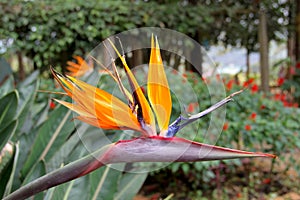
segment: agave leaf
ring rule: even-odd
[[[24,199],[49,188],[66,182],[85,175],[93,171],[106,164],[117,163],[144,162],[191,162],[213,160],[229,159],[251,157],[266,157],[275,158],[275,156],[270,154],[248,152],[199,143],[176,137],[171,138],[167,138],[156,136],[152,137],[144,138],[138,138],[130,140],[122,140],[116,143],[110,144],[105,146],[91,154],[81,159],[71,163],[57,170],[43,176],[24,186],[6,197],[5,200],[14,199]]]

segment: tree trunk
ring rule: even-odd
[[[295,19],[296,25],[296,30],[295,37],[296,35],[295,40],[296,38],[295,45],[295,56],[296,62],[299,62],[300,60],[300,1],[298,0],[296,0],[296,21]]]
[[[191,63],[194,67],[193,71],[194,71],[200,74],[201,76],[203,72],[202,66],[203,62],[203,55],[202,50],[200,46],[195,46],[191,53]]]
[[[133,68],[141,65],[144,64],[143,59],[143,53],[142,49],[138,49],[132,52],[133,54],[132,61],[132,65],[129,67]]]
[[[245,50],[247,51],[246,54],[246,69],[247,67],[246,72],[246,77],[248,81],[250,77],[250,53],[249,49]]]
[[[24,65],[23,61],[22,54],[19,50],[17,53],[18,64],[19,70],[18,69],[18,74],[20,81],[24,80],[25,78],[25,74]]]
[[[259,22],[258,37],[260,46],[259,50],[260,54],[260,62],[261,82],[261,87],[263,92],[268,92],[269,90],[269,61],[268,54],[269,48],[268,44],[267,27],[267,23],[266,14],[264,10],[260,10],[259,15]]]

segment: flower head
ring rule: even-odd
[[[73,56],[73,57],[77,62],[77,63],[70,61],[67,62],[67,67],[65,68],[69,71],[67,73],[69,76],[78,77],[82,76],[88,72],[93,70],[93,66],[92,66],[85,61],[82,57],[78,56]]]
[[[130,84],[132,94],[126,90],[122,85],[120,88],[129,101],[129,105],[127,105],[119,99],[103,90],[87,84],[70,76],[64,76],[51,69],[55,78],[68,95],[72,98],[75,103],[70,103],[58,100],[57,101],[80,115],[76,118],[92,125],[105,129],[127,129],[139,131],[146,136],[150,136],[157,135],[155,121],[155,116],[160,131],[159,135],[163,136],[167,133],[171,114],[172,105],[170,92],[161,57],[158,41],[152,37],[151,44],[151,52],[149,64],[148,82],[147,87],[149,102],[147,100],[142,89],[138,84],[133,74],[128,66],[124,57],[123,57],[112,43],[111,44],[115,50],[122,62]],[[120,85],[117,72],[116,75],[111,75]]]

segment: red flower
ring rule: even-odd
[[[187,108],[187,112],[193,112],[194,110],[194,105],[191,103],[190,103]]]
[[[49,107],[51,108],[49,109],[55,109],[56,105],[53,101],[50,101]]]
[[[243,87],[247,87],[253,83],[254,82],[254,78],[250,78],[248,81],[244,82]]]
[[[257,115],[254,111],[250,116],[251,121],[252,120],[255,120]]]
[[[295,68],[291,66],[289,72],[291,75],[295,75],[296,73],[296,72]]]
[[[264,184],[270,184],[271,183],[271,179],[269,178],[267,178],[262,181]]]
[[[228,121],[227,123],[226,121],[223,126],[223,131],[226,131],[228,129],[229,125]]]
[[[179,74],[178,73],[178,71],[174,69],[173,68],[172,73],[175,75]]]
[[[286,99],[286,94],[281,94],[280,100],[283,101],[287,100]]]
[[[198,105],[198,103],[197,102],[193,102],[189,104],[186,110],[188,111],[186,112],[190,112],[190,113],[195,111],[195,110]]]
[[[245,130],[250,131],[252,129],[251,125],[247,124],[246,126],[245,124]]]
[[[262,110],[266,108],[266,106],[265,105],[261,105],[260,108]]]
[[[278,86],[280,86],[284,83],[285,79],[283,77],[279,77],[281,78],[278,78],[277,82]]]
[[[242,198],[243,197],[242,193],[238,192],[236,195],[237,198]]]
[[[298,103],[289,102],[287,101],[282,101],[284,107],[293,107],[297,108],[299,106]]]
[[[259,90],[259,88],[257,84],[254,84],[251,88],[251,92],[254,93],[258,92]]]
[[[227,84],[226,83],[226,88],[227,90],[231,90],[233,85],[235,81],[233,80],[229,80]]]
[[[277,93],[274,95],[275,100],[281,100],[282,99],[281,94]]]

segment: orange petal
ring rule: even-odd
[[[147,125],[150,125],[150,129],[145,129],[145,131],[147,131],[149,135],[156,135],[155,130],[155,120],[150,106],[140,87],[137,82],[133,74],[128,66],[124,57],[122,56],[121,55],[113,43],[108,38],[108,40],[114,49],[121,61],[125,69],[126,73],[128,77],[129,82],[132,88],[132,90],[134,94],[134,98],[137,104],[141,107],[143,120],[144,120]]]
[[[159,47],[157,38],[154,45],[154,40],[152,35],[151,44],[151,52],[149,65],[148,76],[148,97],[155,113],[158,124],[161,131],[161,136],[164,136],[164,133],[167,131],[171,114],[172,104],[170,92],[167,79],[162,61]]]
[[[99,89],[84,82],[79,80],[72,77],[65,77],[52,70],[54,76],[58,81],[63,88],[67,93],[72,98],[75,103],[70,103],[57,100],[58,102],[72,110],[76,112],[80,115],[78,118],[80,120],[99,127],[109,129],[127,129],[136,130],[144,133],[145,132],[141,127],[137,119],[137,117],[131,110],[128,106],[116,97],[103,90]],[[93,120],[89,122],[89,119],[95,119]]]
[[[93,66],[91,66],[86,62],[85,61],[82,57],[78,56],[73,56],[73,58],[77,60],[77,63],[76,63],[69,61],[67,63],[68,66],[66,67],[69,72],[67,72],[68,75],[73,76],[82,76],[88,72],[93,69]]]

